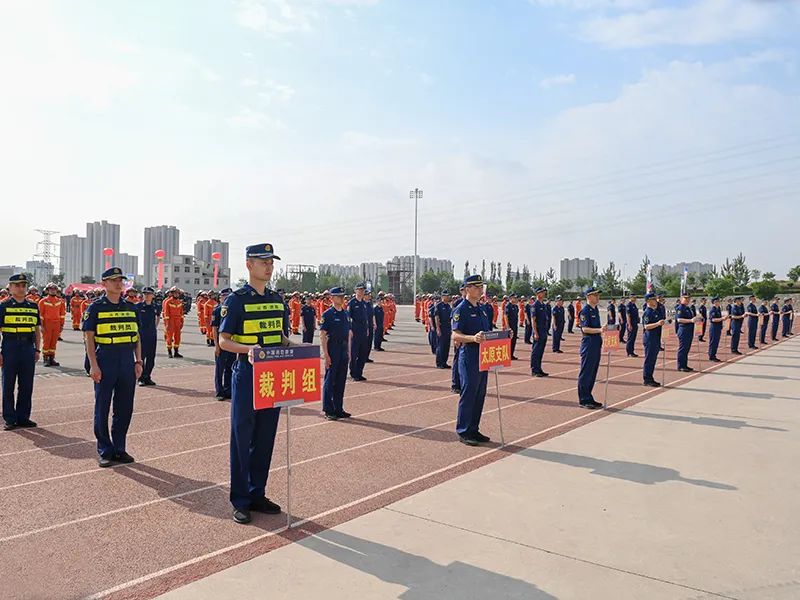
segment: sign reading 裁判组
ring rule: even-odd
[[[619,339],[619,333],[617,325],[613,324],[608,324],[602,333],[603,339],[602,352],[611,352],[619,349],[620,344]]]
[[[506,330],[496,331],[484,332],[484,341],[479,344],[479,371],[483,371],[496,370],[503,367],[510,367],[511,363],[511,342],[510,331]]]
[[[253,351],[253,404],[255,410],[285,406],[293,404],[319,401],[321,397],[321,381],[320,346],[298,346],[289,347],[261,348]]]

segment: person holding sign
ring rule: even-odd
[[[329,290],[333,301],[333,306],[324,312],[320,321],[320,343],[326,368],[323,386],[323,411],[327,420],[334,420],[351,417],[350,413],[345,412],[343,408],[343,401],[348,369],[348,352],[352,339],[352,333],[348,311],[344,307],[344,290],[338,286]]]
[[[675,319],[678,326],[678,334],[679,346],[677,354],[677,370],[681,372],[691,372],[695,370],[688,365],[688,357],[693,340],[694,334],[694,323],[699,317],[693,315],[690,305],[690,296],[688,292],[681,293],[680,303],[676,310]]]
[[[479,345],[484,339],[484,333],[491,329],[485,312],[481,309],[480,300],[483,290],[484,283],[480,275],[470,275],[464,279],[465,299],[455,309],[452,315],[453,340],[461,346],[458,353],[458,368],[460,387],[456,429],[460,442],[470,446],[476,446],[480,443],[490,441],[489,437],[480,433],[479,426],[487,389],[488,371],[480,371]]]
[[[709,339],[708,356],[710,362],[721,362],[716,355],[721,338],[724,318],[722,312],[719,295],[712,298],[712,305],[708,313],[709,326]]]
[[[237,354],[233,369],[231,411],[230,469],[231,473],[230,500],[233,507],[233,521],[243,525],[251,521],[251,510],[271,514],[280,514],[281,507],[267,498],[265,492],[280,413],[279,407],[254,410],[253,353],[262,348],[288,346],[294,346],[284,331],[285,319],[284,304],[280,294],[266,287],[274,271],[274,260],[280,260],[269,242],[246,247],[246,265],[249,283],[228,296],[220,311],[219,343],[220,349]]]
[[[643,382],[645,386],[658,387],[662,385],[654,379],[654,372],[661,346],[661,334],[663,326],[666,322],[661,313],[657,298],[655,293],[650,292],[644,295],[644,299],[646,303],[646,307],[643,312],[642,321],[644,332],[644,342],[645,354],[643,368]]]
[[[600,290],[590,286],[585,292],[587,303],[581,310],[579,314],[579,326],[582,332],[582,339],[580,349],[581,364],[578,377],[577,388],[580,407],[588,409],[595,409],[604,406],[595,401],[592,395],[592,390],[594,386],[602,354],[602,341],[603,327],[601,323],[598,305]]]

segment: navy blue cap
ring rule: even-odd
[[[25,274],[23,273],[19,273],[17,274],[11,275],[9,279],[9,283],[22,283],[27,284],[28,282]]]
[[[547,291],[547,288],[543,286],[539,286],[541,287],[537,287],[534,291],[536,294]]]
[[[119,267],[111,267],[103,272],[101,277],[102,281],[113,279],[120,279],[127,280],[127,278]]]
[[[142,293],[145,294],[147,293],[154,294],[154,290],[152,287],[148,286],[147,286],[143,288]]]
[[[447,290],[442,290],[441,293],[442,296],[449,296],[450,294],[451,293]]]
[[[285,292],[286,291],[282,288],[279,288],[275,291],[280,294],[284,294]]]
[[[483,285],[484,283],[481,275],[477,274],[473,275],[470,275],[464,278],[464,286],[471,285]]]
[[[334,287],[329,290],[330,295],[333,296],[344,296],[345,294],[343,288],[339,287]]]
[[[365,289],[364,295],[370,295],[372,294],[372,290],[370,289]]]
[[[228,294],[232,293],[232,289],[229,287],[225,288],[220,291],[221,296],[223,294]]]
[[[280,257],[274,254],[274,247],[269,243],[260,243],[262,244],[251,245],[246,248],[246,258],[260,258],[264,259],[271,258],[280,260]]]
[[[649,292],[644,295],[644,300],[646,301],[651,299],[655,299],[657,297],[655,293],[653,292]]]
[[[562,296],[561,295],[557,295],[556,298],[556,300],[562,300]]]
[[[600,290],[599,289],[592,286],[592,287],[587,288],[584,293],[584,295],[588,297],[591,294],[599,294]]]
[[[354,288],[355,290],[362,289],[366,289],[366,284],[363,282],[359,282],[361,283],[356,284],[355,288]]]
[[[712,303],[716,301],[720,301],[722,299],[718,296],[715,296],[711,299]]]
[[[512,292],[511,294],[510,292],[509,298],[515,298],[516,296],[516,294]]]

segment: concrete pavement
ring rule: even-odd
[[[407,600],[435,598],[618,599],[698,599],[786,600],[800,597],[800,397],[800,339],[793,339],[689,382],[646,401],[379,510],[165,594],[164,600],[254,598],[400,598]]]

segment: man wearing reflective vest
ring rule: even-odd
[[[2,412],[4,423],[4,430],[8,431],[20,427],[35,427],[36,423],[30,420],[35,363],[39,358],[41,350],[40,320],[38,306],[32,301],[26,299],[26,288],[28,283],[24,274],[18,274],[10,276],[9,285],[11,296],[0,303],[0,330],[2,334],[2,345],[0,355],[0,366],[2,370]]]
[[[112,267],[103,272],[102,279],[106,294],[88,306],[83,316],[82,326],[95,396],[94,429],[99,457],[98,461],[99,467],[109,467],[116,463],[128,464],[134,462],[134,458],[126,452],[126,437],[132,417],[136,384],[143,371],[137,312],[135,305],[122,298],[126,278],[119,267]],[[113,412],[110,435],[108,425],[109,413],[113,403]]]
[[[281,511],[280,507],[265,496],[266,487],[281,408],[254,409],[252,353],[264,347],[293,346],[284,330],[285,313],[281,295],[267,287],[273,273],[276,256],[272,245],[267,242],[246,247],[246,265],[249,275],[249,283],[228,296],[220,309],[219,345],[222,350],[237,354],[233,369],[231,411],[230,469],[231,474],[230,493],[234,521],[243,525],[251,521],[251,510],[275,515]]]

